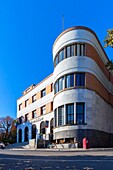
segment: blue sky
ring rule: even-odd
[[[47,76],[53,72],[52,47],[53,44],[58,35],[62,32],[62,17],[64,14],[64,29],[74,26],[86,26],[90,28],[95,31],[100,41],[104,46],[103,41],[106,34],[106,30],[109,28],[113,28],[113,19],[112,15],[113,0],[105,0],[101,1],[97,0],[79,0],[45,0],[41,1],[37,0],[5,0],[0,2],[0,117],[9,115],[14,118],[16,118],[16,103],[17,99],[21,96],[23,91],[32,84],[36,84],[42,80]],[[104,50],[107,52],[109,58],[113,60],[113,49],[108,48]]]

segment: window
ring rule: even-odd
[[[85,103],[76,103],[76,123],[79,124],[84,124],[84,113],[85,107]]]
[[[85,73],[76,73],[76,86],[85,86]]]
[[[27,99],[25,102],[25,107],[29,106],[28,105],[29,100]]]
[[[72,75],[67,75],[66,78],[66,88],[73,87],[74,87],[74,74],[70,74]]]
[[[77,44],[76,48],[77,46],[76,51],[77,56],[80,56],[80,44]]]
[[[32,118],[36,118],[37,116],[36,110],[32,111]]]
[[[74,124],[74,104],[67,104],[66,107],[66,124],[70,124],[70,125]]]
[[[41,107],[41,115],[45,114],[46,112],[46,106],[42,106],[44,107]]]
[[[64,48],[61,52],[60,50],[59,57],[59,61],[60,63],[63,59],[64,61]]]
[[[67,46],[66,49],[66,58],[70,57],[71,55],[70,56],[71,49],[70,51],[70,46]]]
[[[85,45],[83,44],[76,44],[76,51],[75,49],[76,53],[75,55],[78,56],[84,56],[85,54]]]
[[[70,56],[74,56],[75,54],[74,55],[74,50],[75,48],[74,47],[76,46],[72,45],[71,46],[71,51]]]
[[[36,101],[36,93],[33,97],[32,95],[32,103]]]
[[[45,134],[45,122],[43,120],[40,124],[40,132],[41,134]]]
[[[22,102],[19,106],[19,110],[23,109],[22,108]]]
[[[85,44],[77,43],[70,45],[65,47],[59,52],[57,54],[54,61],[54,66],[55,68],[58,64],[59,63],[66,58],[73,56],[84,56],[85,54]]]
[[[19,124],[22,124],[22,117],[19,117]]]
[[[28,120],[28,114],[25,114],[25,122],[29,121]]]
[[[60,91],[66,88],[75,87],[75,86],[78,87],[82,87],[80,86],[84,87],[85,85],[85,73],[74,73],[72,74],[66,75],[62,77],[57,80],[54,86],[54,94],[55,94]],[[75,78],[76,76],[76,80]]]
[[[81,47],[80,51],[80,55],[83,56],[85,55],[85,45],[83,44],[81,44],[80,49]]]
[[[59,91],[58,88],[58,81],[56,81],[54,90],[55,94]]]
[[[58,60],[58,54],[55,59],[55,66],[58,65],[59,61]]]
[[[58,83],[59,86],[58,91],[60,91],[64,89],[64,77],[61,77],[58,81],[59,85]]]
[[[25,120],[24,116],[22,116],[18,118],[18,123],[21,124],[25,122]]]
[[[55,109],[54,114],[54,127],[57,127],[57,109]]]
[[[60,106],[59,108],[58,106],[58,126],[63,125],[64,125],[64,106]]]
[[[46,94],[46,89],[43,89],[41,92],[41,97],[44,97]]]

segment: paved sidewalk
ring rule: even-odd
[[[25,149],[23,148],[8,148],[6,149],[15,150],[32,150],[43,151],[50,152],[48,151],[56,152],[61,151],[66,152],[64,151],[68,152],[66,151],[75,152],[88,152],[92,151],[90,152],[95,151],[93,152],[100,151],[113,151],[113,148],[91,148],[87,149],[79,148],[73,148],[69,149],[71,148],[67,149],[64,149],[60,148],[62,149],[58,148],[59,149],[55,148],[44,148],[46,149],[42,148],[36,148],[38,149],[32,148]]]

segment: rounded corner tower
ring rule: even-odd
[[[110,135],[113,140],[113,129],[112,122],[110,126],[111,117],[113,120],[113,103],[110,99],[109,95],[110,95],[109,83],[110,83],[109,77],[109,73],[106,68],[105,65],[108,59],[95,33],[90,29],[86,27],[81,26],[77,26],[68,29],[62,32],[58,37],[54,43],[53,48],[53,54],[54,70],[53,74],[54,94],[53,102],[54,112],[54,139],[57,143],[64,142],[62,143],[74,142],[78,141],[82,146],[82,141],[84,137],[88,137],[91,147],[98,146],[104,146]],[[107,127],[107,122],[109,122],[109,127]],[[113,84],[111,83],[112,88],[113,88]],[[107,115],[109,111],[109,116]]]

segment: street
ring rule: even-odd
[[[63,151],[57,150],[59,151],[43,150],[12,150],[6,149],[2,150],[1,148],[0,153],[0,170],[113,170],[113,151],[88,151],[90,150],[83,152],[85,151]]]

